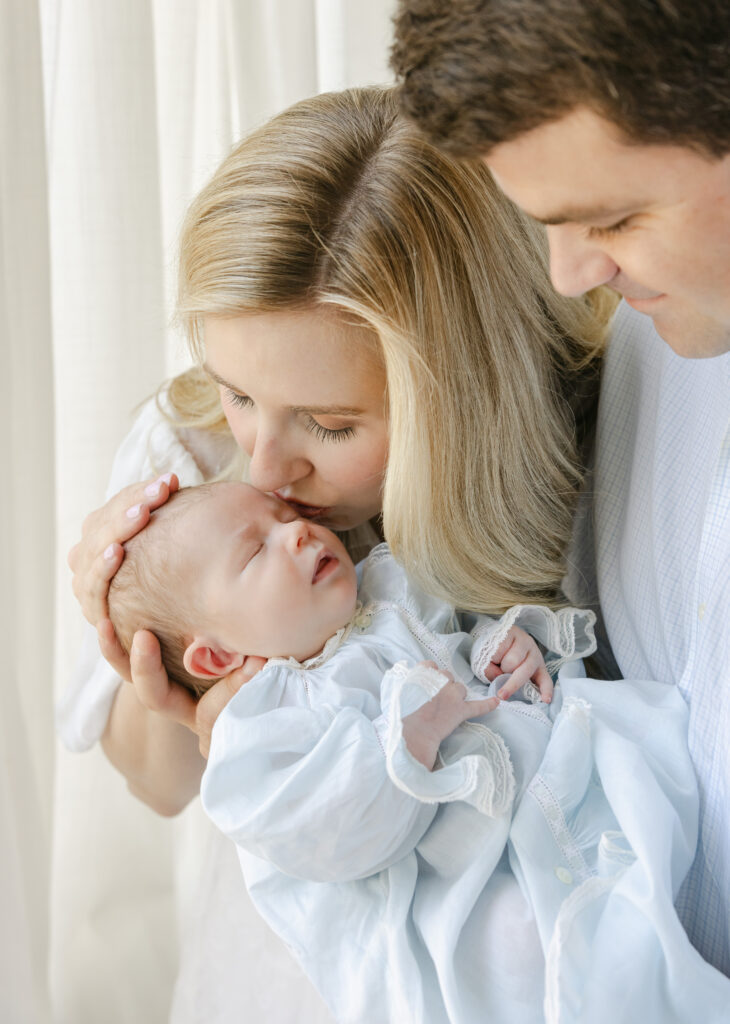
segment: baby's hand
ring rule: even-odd
[[[547,671],[543,657],[535,640],[521,628],[513,626],[508,632],[503,642],[495,652],[485,672],[486,677],[491,681],[505,673],[511,673],[510,679],[498,690],[498,696],[505,701],[528,681],[532,681],[539,691],[542,700],[547,703],[551,703],[554,686],[551,677]]]
[[[436,696],[402,720],[403,737],[410,754],[429,769],[433,769],[441,742],[466,720],[483,715],[495,709],[500,701],[494,697],[466,701],[467,689],[463,684],[454,680],[450,673],[439,670],[448,680]],[[437,669],[433,662],[423,662],[428,666]]]

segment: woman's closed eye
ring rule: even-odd
[[[226,387],[224,390],[225,392],[226,401],[235,407],[240,408],[249,408],[253,406],[253,401],[249,396],[238,393]]]
[[[326,427],[317,421],[313,416],[306,414],[304,425],[308,432],[313,434],[319,441],[343,441],[355,435],[355,428],[351,425],[335,428]],[[223,386],[223,390],[226,402],[238,409],[251,409],[254,405],[253,399],[249,396],[235,391],[228,387]]]
[[[325,427],[312,417],[307,418],[306,429],[321,441],[343,441],[355,435],[355,428],[352,426],[347,426],[335,429]]]

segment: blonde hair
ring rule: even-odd
[[[533,225],[499,192],[481,161],[457,162],[437,151],[400,113],[392,89],[368,88],[318,96],[296,104],[245,139],[230,155],[191,205],[181,237],[178,313],[198,357],[202,355],[204,318],[327,306],[376,331],[388,381],[389,454],[383,493],[383,530],[394,554],[426,590],[466,609],[495,613],[517,602],[554,603],[560,587],[574,504],[581,477],[576,451],[575,421],[566,397],[582,378],[595,378],[612,299],[598,293],[583,299],[560,298],[550,286],[544,231]],[[198,367],[174,380],[167,393],[179,426],[226,431],[217,389]]]
[[[109,615],[123,649],[129,654],[134,634],[137,630],[148,629],[155,633],[160,643],[162,661],[170,680],[186,687],[196,696],[200,696],[211,685],[187,672],[183,659],[188,642],[186,636],[202,618],[202,612],[197,603],[197,591],[180,547],[171,535],[171,528],[191,504],[206,499],[214,485],[204,484],[199,486],[184,488],[170,496],[167,502],[152,513],[149,524],[125,544],[125,558],[110,583],[108,598]]]

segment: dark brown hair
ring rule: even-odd
[[[562,117],[578,106],[586,106],[620,128],[629,141],[647,144],[675,144],[689,147],[715,158],[730,152],[730,3],[726,0],[444,0],[401,0],[395,19],[396,36],[391,63],[399,79],[402,108],[438,146],[461,156],[481,154],[542,124]]]

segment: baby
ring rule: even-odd
[[[250,896],[267,923],[283,938],[329,1005],[335,1020],[352,1024],[538,1024],[602,1024],[627,1017],[652,1023],[670,1018],[674,987],[657,1014],[644,1000],[665,988],[646,984],[648,977],[674,978],[676,964],[696,959],[671,903],[694,852],[697,797],[686,747],[686,708],[674,688],[651,682],[601,682],[585,679],[580,659],[594,650],[592,612],[517,605],[498,619],[463,614],[419,589],[381,544],[356,570],[337,536],[278,501],[243,484],[226,483],[181,491],[131,543],[110,591],[110,613],[124,643],[142,626],[159,635],[170,676],[199,690],[255,654],[269,660],[232,698],[216,720],[200,794],[207,814],[235,842]],[[547,651],[547,668],[561,677],[555,693],[536,641]],[[636,789],[651,795],[637,814]]]
[[[146,627],[158,635],[168,676],[200,696],[214,681],[238,668],[248,655],[305,661],[320,653],[328,640],[352,619],[357,605],[357,573],[340,539],[325,527],[297,515],[288,505],[245,484],[229,482],[182,489],[154,514],[152,524],[128,543],[125,561],[111,583],[108,608],[119,639],[128,652],[135,630]],[[465,700],[465,687],[457,684],[447,686],[425,707],[406,717],[404,728],[408,747],[421,762],[432,768],[439,745],[463,720],[494,710],[499,698]],[[488,678],[516,670],[498,693],[504,700],[532,679],[546,702],[551,700],[553,684],[536,641],[519,627],[510,627],[493,653]]]

